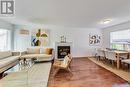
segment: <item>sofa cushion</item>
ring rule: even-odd
[[[4,67],[12,63],[13,62],[17,61],[19,58],[19,56],[11,56],[6,58],[5,58],[1,60],[0,61],[0,68]]]
[[[45,54],[41,54],[36,57],[47,58],[52,57],[52,55]]]
[[[49,54],[48,55],[52,54],[53,48],[46,48],[45,50],[45,54]]]
[[[1,51],[0,54],[0,59],[1,59],[12,56],[12,52],[10,51]]]
[[[26,58],[26,59],[29,58],[39,58],[40,57],[45,58],[49,58],[53,55],[41,54],[28,54],[21,56],[21,59]]]
[[[45,48],[40,48],[40,54],[45,54]]]
[[[40,54],[40,48],[27,48],[27,54]]]

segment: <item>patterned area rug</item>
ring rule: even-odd
[[[111,72],[99,66],[91,61],[87,58],[76,58],[78,59],[73,59],[73,60],[71,64],[71,68],[73,75],[72,74],[68,72],[63,70],[59,71],[55,77],[53,77],[53,71],[55,70],[52,66],[52,68],[48,84],[48,87],[130,87],[128,83],[123,79],[119,77]]]

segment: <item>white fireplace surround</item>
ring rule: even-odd
[[[58,46],[70,46],[70,55],[72,52],[72,42],[60,43],[62,42],[56,42],[55,45],[55,59],[61,59],[57,57],[59,56],[57,55],[58,53]]]

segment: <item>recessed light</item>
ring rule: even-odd
[[[101,21],[101,24],[107,24],[111,22],[113,20],[109,19],[104,19],[106,20]]]

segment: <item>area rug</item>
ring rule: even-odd
[[[56,70],[52,67],[51,73],[50,76],[48,83],[48,87],[130,87],[128,83],[123,79],[111,72],[99,66],[87,58],[76,58],[78,59],[74,58],[71,64],[71,66],[72,74],[68,72],[63,70],[59,71],[55,77],[53,75],[53,71]]]

